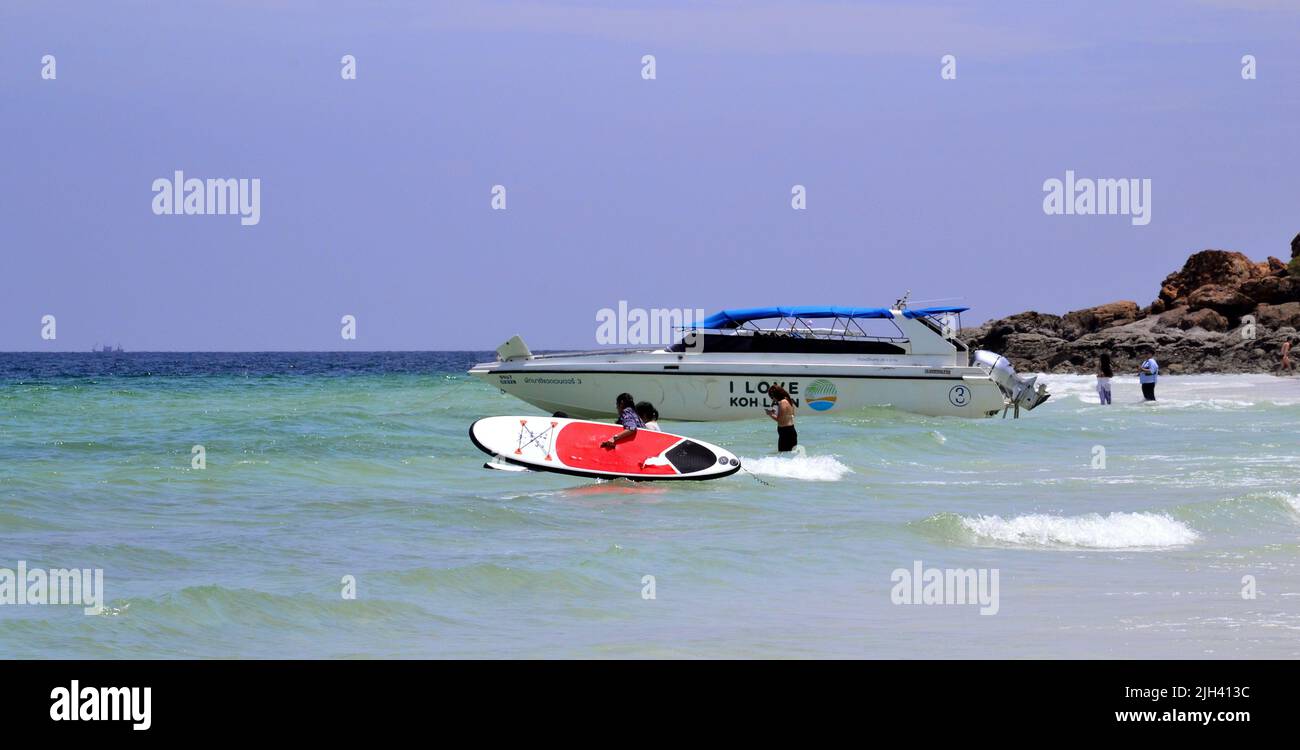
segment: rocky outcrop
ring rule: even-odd
[[[1245,314],[1254,308],[1257,303],[1236,289],[1224,284],[1209,283],[1198,288],[1187,297],[1187,303],[1188,309],[1194,311],[1207,309],[1216,311],[1231,318],[1235,318]]]
[[[1296,340],[1300,322],[1300,233],[1291,242],[1291,263],[1272,257],[1258,264],[1239,252],[1206,250],[1192,254],[1180,270],[1167,276],[1151,306],[1142,309],[1134,301],[1119,301],[1057,315],[1028,311],[963,330],[959,334],[973,349],[986,349],[1004,354],[1019,370],[1051,372],[1093,372],[1100,353],[1110,352],[1116,372],[1133,372],[1141,361],[1154,352],[1166,373],[1227,372],[1271,372],[1275,368],[1283,341]]]
[[[1257,325],[1267,328],[1281,328],[1288,327],[1300,329],[1300,302],[1286,302],[1281,304],[1260,304],[1255,311]]]
[[[1267,275],[1268,263],[1257,264],[1241,253],[1221,250],[1204,250],[1192,255],[1181,270],[1167,276],[1162,285],[1156,300],[1152,303],[1152,311],[1157,313],[1186,303],[1193,292],[1207,285],[1223,286],[1234,289],[1246,281]]]
[[[1073,338],[1113,326],[1135,321],[1140,317],[1141,312],[1136,302],[1130,301],[1119,301],[1068,313],[1062,317],[1062,328],[1066,338]]]
[[[1200,328],[1207,331],[1216,332],[1222,332],[1228,330],[1230,326],[1228,318],[1213,309],[1208,307],[1187,312],[1178,322],[1177,327],[1182,330],[1188,330],[1192,328]]]
[[[1279,263],[1279,271],[1258,279],[1253,279],[1243,283],[1239,288],[1240,294],[1259,303],[1272,304],[1284,303],[1290,301],[1300,300],[1300,279],[1293,277],[1281,275],[1287,268]]]

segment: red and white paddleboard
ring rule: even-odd
[[[470,426],[469,437],[479,449],[511,464],[531,469],[595,478],[628,478],[636,480],[703,480],[728,476],[740,470],[740,463],[734,454],[711,444],[669,433],[639,429],[632,438],[619,442],[614,449],[602,448],[601,444],[623,430],[621,425],[580,420],[548,417],[499,416],[480,419]]]

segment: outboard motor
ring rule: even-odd
[[[1030,411],[1050,397],[1044,385],[1036,383],[1037,376],[1026,376],[1017,374],[1011,364],[1004,356],[985,350],[979,350],[974,353],[975,362],[990,369],[990,378],[999,386],[1007,400],[1007,408],[1014,408],[1014,416],[1018,418],[1021,406]],[[1006,417],[1006,408],[1002,416]]]

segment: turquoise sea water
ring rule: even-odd
[[[87,617],[79,606],[0,604],[0,657],[920,657],[1300,657],[1300,380],[1255,376],[1163,377],[1156,405],[1141,404],[1134,379],[1117,378],[1115,406],[1098,407],[1089,377],[1046,376],[1054,399],[1018,421],[930,418],[877,409],[800,419],[805,456],[775,457],[771,422],[663,425],[736,450],[751,472],[712,482],[656,485],[486,471],[465,430],[479,416],[536,411],[463,374],[487,353],[388,354],[0,355],[0,568],[103,568],[107,610]],[[999,611],[985,616],[973,605],[901,605],[891,602],[893,570],[923,567],[997,569]],[[207,469],[190,468],[193,445],[205,446]],[[341,597],[343,576],[356,578],[356,599]],[[1243,576],[1254,576],[1254,598],[1243,598]],[[645,576],[654,576],[654,599],[643,598]]]

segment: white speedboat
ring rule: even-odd
[[[517,335],[497,349],[498,361],[474,365],[469,374],[547,412],[590,418],[610,417],[617,394],[625,392],[655,405],[663,419],[698,421],[732,420],[761,417],[771,405],[765,394],[771,384],[782,384],[798,405],[800,417],[839,413],[866,406],[891,406],[901,410],[935,416],[986,417],[1033,408],[1049,398],[1045,388],[1034,378],[1016,374],[1007,359],[991,352],[971,352],[955,335],[963,307],[908,308],[902,299],[891,308],[817,307],[771,307],[720,311],[683,332],[682,340],[668,348],[652,350],[603,350],[554,354],[533,354]]]

